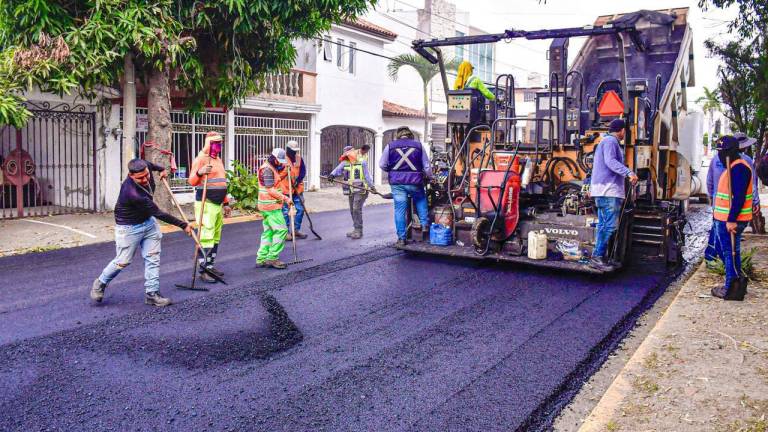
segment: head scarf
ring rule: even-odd
[[[457,72],[457,76],[454,85],[454,90],[463,90],[473,72],[473,67],[470,62],[465,60],[460,65]]]

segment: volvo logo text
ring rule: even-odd
[[[576,236],[580,235],[578,230],[573,230],[554,228],[545,228],[544,231],[546,234],[561,235]]]

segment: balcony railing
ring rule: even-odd
[[[316,73],[294,69],[289,72],[284,74],[268,74],[266,77],[264,90],[258,96],[262,98],[309,103],[315,103],[316,97]]]

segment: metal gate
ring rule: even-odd
[[[95,112],[87,112],[84,105],[59,104],[52,106],[47,102],[36,103],[29,102],[25,104],[32,114],[26,126],[18,130],[10,126],[0,126],[0,219],[97,211],[97,173],[96,150]]]
[[[356,148],[360,148],[363,144],[368,144],[371,148],[368,154],[368,168],[372,177],[374,174],[374,164],[376,163],[375,146],[374,147],[375,133],[371,130],[361,127],[343,126],[328,126],[322,130],[321,137],[321,176],[327,176],[339,163],[338,158],[342,154],[343,148],[350,145]],[[334,186],[338,184],[323,180],[320,185],[325,187]]]
[[[254,173],[268,156],[275,147],[284,148],[289,139],[297,141],[300,147],[300,153],[306,166],[310,166],[309,155],[309,120],[290,119],[244,115],[235,115],[235,144],[234,159],[243,164],[250,172]],[[310,179],[305,178],[305,184]]]

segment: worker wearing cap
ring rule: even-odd
[[[275,148],[267,159],[258,170],[258,182],[259,186],[258,197],[258,209],[262,217],[263,231],[261,237],[256,263],[260,267],[270,267],[278,269],[284,269],[288,266],[278,259],[283,249],[288,230],[282,211],[284,205],[292,206],[293,202],[281,191],[281,181],[287,174],[287,162],[285,149]]]
[[[744,133],[738,132],[732,136],[739,142],[740,158],[747,162],[751,169],[753,174],[753,190],[755,191],[752,202],[753,216],[760,215],[760,199],[758,191],[758,178],[755,174],[755,165],[753,159],[745,152],[755,144],[756,139],[749,137]],[[708,194],[711,203],[714,203],[717,184],[721,175],[725,170],[725,166],[716,154],[711,161],[707,174],[707,184]],[[717,249],[716,232],[714,221],[709,234],[708,244],[705,253],[705,259],[707,266],[711,268],[714,264],[714,260],[719,257],[719,253]]]
[[[396,230],[398,239],[395,246],[405,246],[407,234],[407,224],[406,219],[409,198],[413,200],[418,215],[422,233],[426,234],[429,228],[427,199],[424,186],[426,181],[432,177],[432,173],[429,158],[421,143],[415,139],[413,132],[408,128],[404,126],[397,129],[395,139],[384,148],[379,164],[380,168],[388,173],[388,177],[394,201],[394,214]],[[414,228],[420,226],[413,223]]]
[[[370,191],[375,192],[374,182],[369,172],[367,158],[363,158],[358,150],[351,146],[348,146],[343,149],[343,153],[339,159],[339,163],[333,171],[329,174],[328,179],[333,180],[337,177],[343,177],[343,181],[342,186],[344,194],[348,195],[350,212],[353,223],[353,230],[347,233],[347,237],[354,239],[360,239],[363,235],[363,207]]]
[[[728,135],[720,138],[717,144],[718,158],[726,168],[718,179],[714,202],[713,213],[718,251],[726,272],[725,286],[712,288],[712,295],[727,300],[739,300],[743,299],[744,292],[735,292],[731,289],[733,282],[739,279],[741,275],[740,243],[742,233],[752,219],[753,172],[751,167],[742,157],[739,147],[739,141],[732,136]]]
[[[619,217],[625,197],[625,178],[629,179],[632,185],[637,184],[638,178],[624,163],[624,155],[619,142],[625,138],[626,122],[621,119],[613,119],[609,126],[609,133],[603,137],[595,149],[590,188],[590,194],[594,199],[597,210],[598,220],[595,245],[589,266],[604,271],[612,268],[606,256],[609,241],[618,228]]]
[[[486,98],[492,101],[496,99],[495,95],[489,90],[481,79],[473,74],[473,65],[468,61],[463,61],[459,66],[456,79],[454,83],[454,90],[473,89],[477,90]]]
[[[214,283],[217,281],[202,269],[205,268],[222,277],[223,273],[214,267],[220,243],[224,216],[229,217],[231,210],[228,204],[226,172],[221,158],[223,138],[218,132],[211,131],[206,134],[204,146],[192,163],[188,183],[195,188],[195,201],[194,208],[195,216],[199,229],[199,238],[203,250],[199,251],[198,259],[200,279],[208,283]],[[205,193],[205,205],[202,200],[204,189],[207,189]],[[207,184],[204,180],[207,175]],[[201,207],[203,212],[201,217]]]
[[[282,193],[292,199],[296,213],[294,217],[294,228],[296,239],[304,239],[308,236],[300,232],[304,211],[303,203],[304,179],[306,175],[306,166],[299,153],[300,147],[296,141],[292,140],[286,143],[286,155],[287,159],[286,170],[286,174],[281,182],[281,189]],[[285,241],[291,241],[292,239],[290,228],[290,217],[289,212],[290,206],[286,204],[283,207],[282,211],[286,224],[289,230]],[[292,186],[288,183],[292,181]]]

